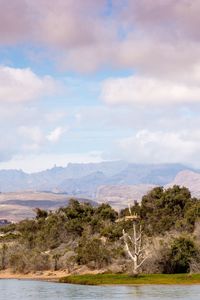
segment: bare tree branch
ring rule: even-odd
[[[142,232],[142,227],[140,224],[138,232],[136,227],[137,215],[132,215],[130,205],[129,207],[129,212],[131,216],[133,216],[133,237],[126,233],[124,229],[123,230],[123,237],[125,245],[125,249],[128,255],[131,259],[133,262],[133,273],[136,274],[138,273],[138,269],[141,267],[148,257],[147,254],[144,258],[145,253],[145,249],[142,244],[142,236],[143,230]]]

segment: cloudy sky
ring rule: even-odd
[[[64,166],[69,162],[83,162],[121,159],[139,163],[179,162],[200,167],[200,15],[200,0],[45,0],[0,0],[0,168],[17,168],[30,172],[52,167],[55,164]]]

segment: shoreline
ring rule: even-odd
[[[0,270],[0,280],[7,279],[31,280],[38,280],[52,282],[58,282],[62,283],[61,279],[66,278],[69,276],[85,276],[89,275],[94,276],[100,274],[102,274],[102,271],[98,270],[88,270],[90,269],[83,267],[79,267],[81,268],[76,269],[74,273],[70,273],[66,270],[60,270],[56,271],[50,270],[40,271],[30,272],[26,274],[16,272],[15,274],[12,270],[13,269]]]
[[[59,282],[60,279],[69,275],[66,271],[50,271],[32,272],[26,274],[18,273],[14,273],[10,270],[2,270],[4,271],[0,271],[0,280],[7,280],[11,279],[24,280],[36,280],[52,282]]]
[[[129,286],[134,285],[200,285],[200,274],[142,274],[137,277],[135,277],[125,274],[95,274],[87,273],[79,275],[70,274],[65,271],[51,271],[35,272],[31,272],[27,274],[18,273],[14,273],[10,270],[0,271],[0,280],[21,280],[44,281],[49,282],[70,284],[85,285],[102,285],[106,286],[119,285],[125,285]]]

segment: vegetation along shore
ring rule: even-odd
[[[141,203],[135,202],[132,206],[117,212],[108,204],[104,203],[94,207],[88,203],[80,203],[75,199],[71,199],[68,205],[53,212],[39,209],[35,209],[35,219],[27,219],[14,224],[7,224],[0,227],[0,278],[43,278],[60,280],[62,282],[93,284],[174,284],[180,283],[185,284],[200,283],[200,232],[200,203],[199,199],[192,197],[190,191],[183,187],[176,186],[166,189],[157,186],[143,197]]]
[[[97,275],[90,274],[85,275],[73,275],[64,277],[59,280],[59,282],[66,283],[74,284],[91,285],[128,285],[161,284],[196,284],[200,284],[200,274],[191,274],[193,275],[187,274],[143,274],[136,277],[125,274],[95,274]]]

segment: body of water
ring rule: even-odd
[[[179,299],[184,300],[200,300],[200,285],[168,285],[155,285],[133,286],[87,286],[64,284],[37,281],[19,280],[0,280],[0,299],[3,300],[63,300],[71,299],[70,300],[76,299],[93,300],[107,300],[118,299],[129,300],[131,299],[154,300],[158,299],[167,300]]]

